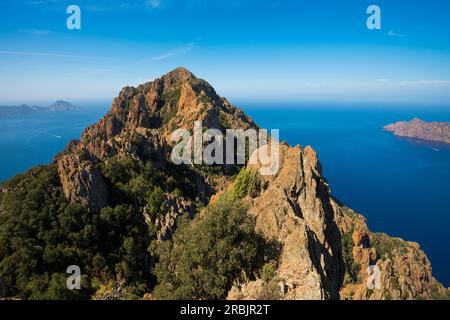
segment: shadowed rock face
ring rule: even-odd
[[[108,197],[108,192],[106,184],[99,170],[94,165],[90,159],[83,159],[83,157],[78,154],[70,154],[63,157],[58,161],[58,172],[65,196],[70,202],[79,203],[87,207],[92,211],[98,212],[107,205]]]
[[[255,183],[254,192],[243,200],[249,204],[248,214],[255,218],[257,232],[275,246],[274,262],[276,267],[277,295],[283,299],[371,299],[430,298],[437,292],[443,295],[446,291],[433,277],[428,259],[417,244],[372,233],[368,230],[365,219],[331,197],[327,182],[322,175],[320,163],[316,154],[310,147],[291,146],[280,144],[280,169],[275,176],[260,176]],[[96,166],[112,157],[130,157],[139,161],[150,161],[156,164],[166,161],[172,145],[170,134],[177,128],[192,129],[194,121],[202,120],[205,127],[223,130],[227,128],[257,128],[256,124],[240,110],[229,103],[225,98],[219,97],[211,86],[185,69],[179,68],[151,82],[139,86],[124,88],[114,100],[110,112],[96,124],[86,129],[80,140],[70,143],[62,154],[57,157],[58,171],[66,198],[70,201],[82,204],[96,212],[108,204],[108,187]],[[172,195],[166,195],[167,211],[154,218],[145,207],[142,213],[146,222],[156,224],[158,240],[169,240],[181,215],[195,215],[195,207],[191,201]],[[234,285],[227,296],[231,299],[257,299],[265,296],[265,280],[258,279]],[[198,177],[196,183],[199,187],[196,193],[213,201],[206,190],[212,190],[217,193],[233,186],[231,176],[223,176],[218,188],[217,177],[210,176]],[[367,289],[367,266],[377,264],[382,271],[381,288],[371,291]],[[258,163],[247,168],[256,172],[261,167]],[[349,266],[355,266],[353,272]]]
[[[445,143],[450,144],[450,122],[426,122],[416,118],[408,122],[399,122],[385,126],[384,130],[392,133],[397,136],[404,137],[414,138],[431,141],[441,142]]]

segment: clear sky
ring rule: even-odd
[[[136,0],[132,1],[54,0],[0,0],[0,103],[42,103],[60,98],[70,100],[95,99],[112,99],[124,85],[136,85],[150,80],[178,66],[184,66],[211,83],[220,94],[232,99],[273,100],[407,102],[450,104],[450,0],[409,1],[405,0],[283,0]],[[81,7],[81,30],[68,30],[66,26],[66,9],[71,3]],[[372,3],[381,7],[382,30],[368,30],[366,9]]]

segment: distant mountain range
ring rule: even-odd
[[[25,115],[34,113],[45,112],[58,112],[75,111],[80,109],[69,102],[61,100],[59,100],[46,107],[38,106],[32,106],[24,104],[17,106],[0,106],[0,117],[17,116]]]

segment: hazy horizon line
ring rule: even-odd
[[[238,107],[253,108],[275,108],[277,103],[282,107],[294,108],[315,107],[327,107],[342,108],[355,107],[362,108],[385,107],[404,107],[417,108],[448,107],[450,110],[450,102],[445,102],[401,101],[388,101],[354,100],[346,100],[292,99],[280,99],[272,98],[268,99],[260,98],[235,98],[231,97],[226,99]],[[70,102],[80,107],[93,107],[100,104],[104,107],[110,107],[113,101],[116,96],[109,98],[87,98],[77,99],[65,98],[43,99],[32,100],[28,99],[22,100],[10,100],[0,101],[0,107],[7,107],[24,105],[35,106],[47,106],[58,100],[62,100]]]

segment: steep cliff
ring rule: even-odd
[[[309,146],[303,149],[299,146],[293,147],[282,144],[280,150],[281,168],[277,175],[269,177],[260,177],[253,188],[254,192],[246,198],[250,205],[249,214],[256,217],[256,230],[267,239],[275,240],[279,245],[279,255],[274,263],[275,269],[270,279],[260,279],[235,285],[228,295],[228,299],[260,299],[275,297],[279,299],[353,299],[357,300],[374,299],[448,299],[448,291],[432,275],[430,262],[418,244],[406,241],[383,234],[372,233],[368,229],[365,218],[346,207],[330,195],[327,183],[321,172],[321,167],[316,154]],[[369,279],[374,273],[374,266],[379,268],[380,282]],[[259,166],[249,165],[247,169],[254,170]],[[372,289],[367,283],[373,283]]]
[[[281,297],[285,299],[337,299],[344,275],[345,269],[342,260],[339,229],[336,223],[327,184],[321,175],[320,166],[315,152],[309,146],[303,150],[298,146],[291,148],[284,143],[280,147],[280,171],[274,176],[261,176],[258,182],[258,192],[247,198],[250,204],[249,214],[256,218],[256,231],[268,240],[272,240],[279,244],[280,252],[276,262],[278,283],[281,288]],[[258,165],[252,165],[248,168],[252,170],[258,169]],[[245,290],[239,293],[245,298],[248,294]],[[229,298],[235,298],[240,295],[235,293]]]

